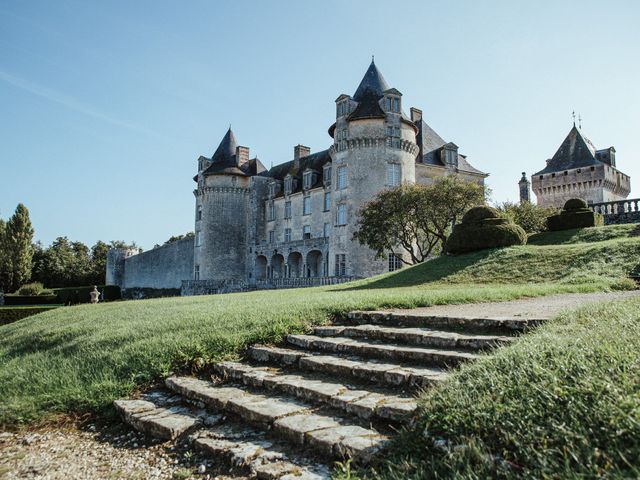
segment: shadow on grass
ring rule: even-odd
[[[634,229],[629,232],[629,236],[631,237],[635,237],[640,236],[640,224],[638,224]],[[639,267],[640,269],[640,264]]]
[[[371,280],[349,288],[341,288],[340,291],[379,289],[406,287],[414,286],[439,281],[457,273],[485,259],[495,252],[494,248],[480,251],[468,254],[456,256],[441,256],[418,265],[395,272],[391,275],[386,275],[380,278]]]

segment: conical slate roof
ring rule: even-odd
[[[384,78],[377,68],[373,60],[372,61],[356,91],[353,96],[353,100],[360,102],[366,90],[369,89],[376,93],[380,98],[384,91],[390,89]]]
[[[212,162],[215,164],[235,165],[234,157],[236,153],[237,142],[234,134],[230,127],[229,128],[212,157]]]
[[[371,88],[367,87],[362,94],[359,103],[353,112],[349,115],[348,120],[353,120],[371,118],[385,118],[385,113],[379,105],[379,95]]]
[[[569,133],[555,154],[544,169],[533,175],[538,175],[548,173],[561,171],[601,164],[595,157],[596,150],[591,141],[584,137],[578,128],[574,124]]]

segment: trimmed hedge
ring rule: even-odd
[[[37,295],[32,296],[9,294],[5,295],[5,304],[14,306],[19,305],[47,305],[58,304],[71,305],[85,303],[90,303],[90,294],[89,292],[93,290],[93,286],[85,286],[81,287],[69,287],[52,289],[53,295]],[[102,295],[101,301],[112,301],[121,299],[121,292],[119,286],[98,286],[98,289]]]
[[[488,207],[473,207],[463,217],[461,223],[455,226],[446,244],[446,253],[457,254],[466,253],[483,249],[504,247],[514,245],[522,245],[526,243],[527,235],[525,231],[517,225],[504,218],[500,218],[498,213],[495,209]]]
[[[569,199],[565,204],[560,214],[551,216],[547,218],[547,224],[548,230],[553,231],[600,226],[604,225],[604,218],[601,214],[596,213],[589,209],[586,203],[582,199]]]
[[[30,305],[53,305],[63,303],[58,300],[58,297],[55,295],[27,295],[5,294],[4,299],[5,305],[11,306]]]
[[[22,307],[10,308],[4,307],[0,308],[0,325],[5,325],[39,313],[53,309],[59,307],[55,306],[41,306],[39,307]]]

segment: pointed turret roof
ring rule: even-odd
[[[569,133],[555,154],[544,169],[534,174],[537,175],[601,164],[595,157],[596,149],[590,140],[584,136],[580,130],[574,124]]]
[[[353,96],[353,100],[360,102],[366,90],[369,89],[376,93],[380,98],[384,91],[390,89],[384,78],[377,68],[372,58],[372,61],[356,91]]]
[[[236,138],[230,126],[229,128],[212,157],[212,162],[215,164],[235,165],[235,161],[234,157],[236,153],[237,143]]]

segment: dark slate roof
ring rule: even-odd
[[[270,170],[263,173],[261,175],[273,178],[282,181],[289,173],[297,180],[295,190],[291,193],[294,193],[302,190],[302,182],[303,172],[310,169],[318,173],[315,184],[312,187],[320,186],[323,181],[323,166],[327,163],[331,163],[331,158],[329,153],[329,149],[314,153],[299,159],[299,163],[296,167],[296,161],[292,160],[272,167]]]
[[[362,94],[361,99],[352,113],[347,118],[348,121],[361,119],[376,118],[385,118],[385,113],[379,104],[379,96],[372,88],[367,87]]]
[[[451,142],[447,142],[441,137],[422,119],[417,125],[418,129],[417,140],[422,152],[422,163],[429,165],[444,167],[445,165],[441,160],[440,153],[444,146]],[[479,170],[474,167],[467,161],[466,156],[458,154],[458,171],[483,175],[487,174]]]
[[[378,96],[379,99],[385,90],[390,89],[384,78],[377,68],[373,60],[372,61],[356,91],[353,96],[353,100],[360,102],[363,97],[366,90],[369,89],[373,90]]]
[[[555,154],[544,169],[533,175],[538,175],[589,166],[599,165],[601,162],[597,160],[595,155],[596,150],[590,140],[583,136],[579,129],[574,125],[565,139]]]
[[[234,134],[230,127],[229,128],[216,150],[211,159],[213,163],[223,163],[229,165],[235,164],[235,159],[233,159],[236,153],[236,149],[238,145]]]

